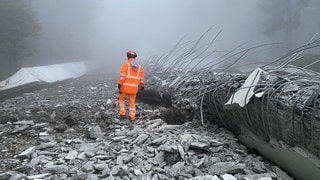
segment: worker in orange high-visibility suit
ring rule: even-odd
[[[121,117],[125,117],[126,116],[126,112],[125,101],[128,96],[129,104],[129,118],[132,122],[133,121],[135,120],[136,110],[136,105],[135,103],[136,99],[136,95],[140,87],[140,91],[144,90],[144,70],[142,66],[138,64],[136,60],[137,54],[133,51],[128,51],[127,54],[128,61],[122,64],[122,66],[120,72],[120,77],[118,82],[119,94],[118,98],[119,108],[119,113]]]

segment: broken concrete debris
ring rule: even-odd
[[[318,162],[320,161],[320,140],[320,119],[318,114],[320,114],[319,81],[320,77],[319,73],[308,71],[304,71],[297,73],[297,68],[279,67],[266,66],[255,70],[249,74],[223,73],[214,72],[215,69],[204,71],[191,71],[185,72],[181,70],[177,69],[167,72],[160,67],[156,67],[160,71],[154,75],[159,78],[152,78],[149,81],[150,90],[160,95],[153,97],[166,97],[167,100],[170,94],[170,110],[165,111],[165,118],[167,123],[176,122],[184,123],[188,118],[188,111],[193,114],[192,119],[200,119],[200,123],[204,124],[215,124],[219,127],[225,127],[232,132],[247,146],[258,151],[266,157],[292,174],[295,178],[302,179],[306,178],[311,179],[318,179],[320,176],[320,167]],[[210,148],[211,152],[215,151],[220,152],[224,147],[222,146],[218,148]],[[284,146],[273,146],[273,141],[281,144]],[[297,148],[303,149],[298,152],[293,150]],[[184,148],[191,147],[185,143]],[[291,158],[278,158],[281,157],[288,157],[289,154]],[[177,115],[170,117],[170,113]],[[149,101],[142,97],[141,100]],[[300,162],[305,162],[304,167]],[[164,102],[159,101],[161,105]]]
[[[202,127],[197,120],[180,124],[169,124],[159,115],[160,107],[139,103],[138,105],[140,114],[133,124],[125,120],[119,120],[117,114],[116,95],[105,87],[113,87],[113,81],[90,75],[71,82],[66,82],[59,86],[40,90],[28,95],[9,99],[0,103],[0,140],[0,179],[17,179],[21,178],[30,179],[247,179],[274,178],[279,177],[273,169],[274,164],[255,154],[251,154],[247,148],[239,143],[229,130],[215,126]],[[29,126],[21,131],[16,131],[16,126]],[[63,131],[54,127],[59,124],[65,124]],[[76,123],[66,123],[66,119],[74,119]],[[149,109],[153,111],[144,112],[140,109]],[[74,87],[70,92],[70,87]]]

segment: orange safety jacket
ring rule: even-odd
[[[144,70],[139,64],[139,67],[137,68],[133,68],[129,60],[128,62],[124,63],[123,64],[120,71],[120,77],[118,83],[119,85],[120,83],[121,87],[120,91],[124,93],[131,94],[137,94],[139,85],[143,87],[144,87]]]

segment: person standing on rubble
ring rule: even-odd
[[[138,90],[143,91],[144,89],[144,70],[142,66],[136,61],[137,54],[133,51],[128,51],[127,54],[128,61],[122,64],[120,72],[120,77],[118,81],[119,96],[118,97],[119,109],[119,113],[121,118],[125,118],[126,116],[126,110],[125,101],[127,97],[129,101],[129,118],[132,122],[135,120],[136,110],[136,96],[138,92]]]

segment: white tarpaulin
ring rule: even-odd
[[[30,67],[22,68],[13,75],[5,80],[1,81],[0,84],[0,91],[9,89],[20,86],[25,85],[36,82],[41,82],[52,83],[73,78],[76,78],[81,76],[85,74],[86,72],[86,67],[84,62],[74,62],[70,63],[58,64],[46,66]]]

